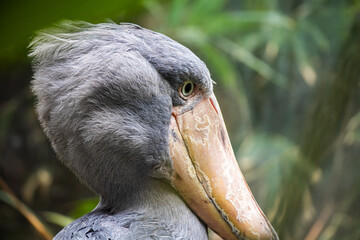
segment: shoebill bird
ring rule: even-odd
[[[252,195],[235,159],[219,106],[213,92],[212,80],[205,64],[186,47],[163,35],[132,24],[121,24],[107,23],[95,25],[81,22],[66,22],[46,32],[40,33],[31,44],[34,69],[33,91],[37,97],[37,112],[43,128],[60,160],[85,184],[100,197],[100,202],[93,211],[74,221],[57,234],[55,239],[109,239],[113,240],[136,239],[208,239],[207,226],[224,239],[278,239],[277,235]]]

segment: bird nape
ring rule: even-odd
[[[100,197],[100,202],[93,211],[74,221],[57,234],[57,239],[207,239],[207,225],[224,239],[278,239],[276,233],[255,200],[237,164],[217,101],[212,90],[212,81],[206,65],[186,47],[163,35],[132,24],[105,23],[96,25],[82,22],[64,22],[56,27],[38,34],[31,43],[34,77],[32,88],[37,98],[37,113],[44,130],[60,160],[84,183]]]

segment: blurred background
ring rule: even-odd
[[[258,202],[279,234],[280,239],[350,239],[360,239],[360,45],[360,0],[241,0],[173,0],[169,1],[151,0],[144,1],[128,0],[117,1],[109,0],[60,0],[19,0],[0,3],[0,79],[1,83],[0,94],[0,223],[1,239],[46,239],[73,220],[90,211],[97,204],[98,198],[83,186],[57,159],[41,129],[34,110],[34,97],[29,89],[32,76],[27,46],[36,31],[51,26],[64,19],[81,20],[97,23],[111,20],[115,22],[132,22],[167,35],[188,47],[204,60],[216,81],[215,92],[220,103],[236,155],[243,172]]]

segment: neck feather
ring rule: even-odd
[[[175,239],[207,239],[207,231],[206,227],[203,223],[188,207],[172,187],[168,184],[158,180],[152,179],[148,185],[133,203],[133,205],[125,209],[113,209],[112,214],[117,215],[118,218],[127,218],[123,225],[127,225],[136,239],[143,239],[140,237],[152,235],[161,234],[172,237]],[[95,211],[106,211],[100,203]]]

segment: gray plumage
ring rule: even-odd
[[[168,144],[169,124],[172,106],[182,105],[186,102],[178,96],[178,88],[184,81],[191,80],[195,83],[206,93],[212,93],[212,84],[209,72],[204,63],[185,47],[163,35],[132,24],[121,24],[107,23],[95,25],[81,22],[66,22],[51,30],[39,34],[32,43],[30,56],[34,59],[34,71],[33,90],[37,98],[37,111],[43,128],[60,160],[77,175],[80,180],[101,197],[101,201],[94,211],[77,220],[65,228],[57,235],[57,239],[206,239],[206,229],[202,222],[191,212],[169,184],[172,168]]]
[[[78,219],[59,232],[55,238],[56,240],[67,239],[106,239],[106,240],[149,239],[169,240],[176,239],[191,239],[195,240],[200,239],[207,239],[207,235],[206,228],[203,224],[191,211],[176,194],[175,192],[163,183],[152,185],[152,189],[145,194],[147,198],[145,202],[132,206],[125,210],[112,212],[99,208],[88,214]]]

